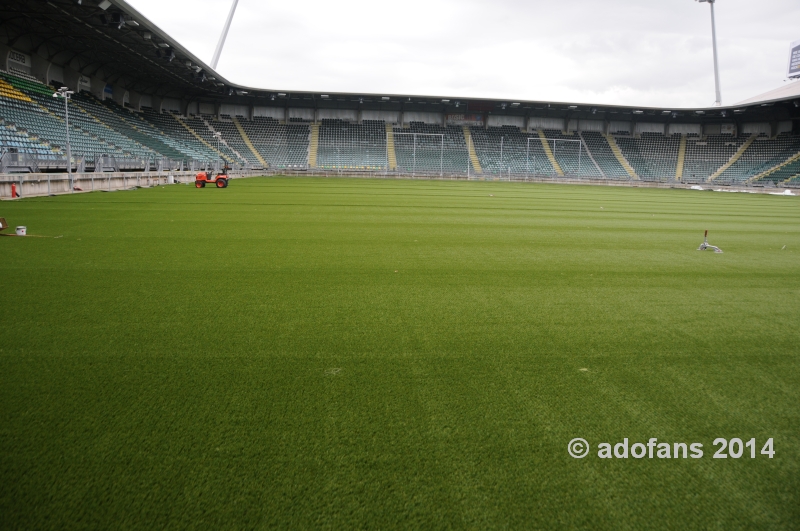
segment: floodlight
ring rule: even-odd
[[[714,62],[715,86],[716,99],[714,105],[719,107],[721,104],[721,100],[720,85],[718,63],[718,57],[716,39],[714,8],[715,0],[695,0],[701,3],[709,3],[711,11],[712,33],[713,58]]]
[[[109,0],[102,0],[98,5],[99,8],[103,10],[107,10],[112,4]]]

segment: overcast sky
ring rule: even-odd
[[[683,107],[706,106],[714,102],[713,61],[709,5],[690,0],[459,0],[406,0],[402,2],[379,2],[363,0],[319,1],[240,0],[217,70],[230,81],[248,86],[284,90],[430,95]],[[719,0],[715,5],[723,104],[732,104],[783,85],[790,41],[800,40],[800,2],[796,0]],[[232,0],[129,0],[130,4],[209,64]]]

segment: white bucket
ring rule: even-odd
[[[27,232],[27,230],[26,226],[20,226],[16,227],[16,235],[19,236],[26,236]]]

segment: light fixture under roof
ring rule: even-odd
[[[391,97],[385,96],[380,98],[384,101],[389,101]]]
[[[696,110],[695,113],[699,115],[701,115],[705,114],[705,111],[701,110]]]
[[[330,98],[329,97],[329,95],[325,94],[320,95],[320,97],[324,99]]]
[[[446,104],[450,102],[450,100],[448,99],[442,99],[441,102]]]
[[[640,115],[644,113],[644,111],[642,110],[634,110],[633,113],[634,114]]]
[[[672,111],[668,110],[663,110],[662,113],[663,115],[667,115],[671,114]]]
[[[512,105],[510,106],[514,107],[518,107],[520,104],[519,102],[515,102],[510,104]]]
[[[576,105],[571,105],[567,108],[571,110],[575,110],[579,107]]]
[[[99,8],[103,10],[107,10],[112,4],[109,0],[102,0],[98,5]]]

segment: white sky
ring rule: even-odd
[[[689,0],[405,0],[401,2],[378,2],[363,0],[317,1],[241,0],[217,69],[230,81],[252,87],[288,90],[408,94],[621,104],[668,107],[708,106],[714,102],[713,62],[709,5]],[[783,85],[790,42],[800,39],[800,3],[796,0],[718,0],[715,6],[723,104],[732,104]],[[232,0],[132,0],[128,2],[204,61],[209,64]]]

